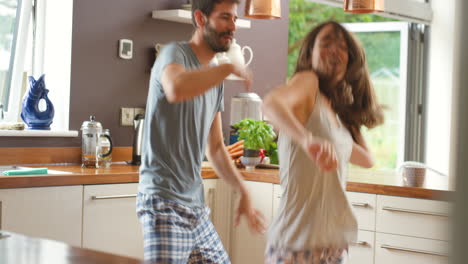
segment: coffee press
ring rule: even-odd
[[[90,116],[90,121],[84,121],[81,127],[82,133],[82,167],[91,167],[100,168],[102,165],[102,160],[108,156],[112,154],[112,140],[108,134],[103,134],[103,129],[101,123],[95,120],[95,116]],[[107,137],[110,143],[110,147],[106,147],[106,151],[104,154],[100,144],[100,137]]]

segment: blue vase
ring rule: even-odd
[[[49,99],[47,95],[50,90],[46,89],[44,78],[44,73],[37,81],[31,76],[28,77],[29,84],[29,88],[25,95],[23,99],[21,116],[23,120],[27,125],[29,129],[46,130],[50,130],[50,126],[52,122],[54,115],[54,108],[52,103]],[[47,107],[44,112],[39,110],[39,103],[44,98]]]

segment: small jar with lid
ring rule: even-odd
[[[111,138],[109,129],[104,129],[102,133],[100,134],[99,138],[99,142],[97,151],[98,161],[98,167],[110,168],[112,161],[112,140]]]

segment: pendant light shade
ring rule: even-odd
[[[366,13],[383,12],[384,10],[384,0],[344,0],[344,10],[345,12],[354,13]]]
[[[280,0],[246,0],[245,9],[245,17],[253,18],[258,19],[274,19],[281,18],[281,5]]]

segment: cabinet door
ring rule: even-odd
[[[359,230],[358,235],[358,241],[349,245],[349,259],[348,264],[374,264],[374,252],[375,232]]]
[[[205,179],[204,181],[203,179],[204,190],[204,194],[205,204],[209,207],[211,211],[211,215],[210,216],[213,223],[214,221],[215,210],[216,196],[216,185],[218,180],[216,179]]]
[[[376,233],[376,253],[375,264],[382,264],[444,264],[448,264],[448,243],[444,241],[418,238],[395,235]]]
[[[126,256],[143,259],[143,238],[141,225],[136,214],[136,197],[138,186],[135,182],[130,184],[120,184],[90,185],[84,186],[83,235],[83,247]]]
[[[356,216],[358,223],[358,228],[361,230],[375,231],[375,225],[376,203],[376,195],[374,194],[363,193],[351,192],[347,192],[346,194],[349,201],[352,206]]]
[[[0,229],[2,229],[30,236],[50,239],[62,241],[71,245],[81,247],[81,234],[82,202],[83,186],[77,186],[48,187],[28,188],[6,189],[0,189]]]
[[[264,263],[264,254],[266,246],[266,235],[252,234],[247,224],[245,219],[242,219],[240,225],[236,227],[233,226],[231,230],[231,240],[230,247],[231,260],[233,264],[260,263]],[[271,224],[273,205],[272,206],[273,188],[273,184],[269,183],[253,182],[246,182],[246,185],[252,196],[252,201],[255,207],[263,213],[267,221],[267,225]],[[239,194],[235,192],[232,207],[234,213],[238,206]]]
[[[282,190],[280,185],[278,184],[274,184],[273,187],[273,220],[277,216],[281,200],[282,194]]]

